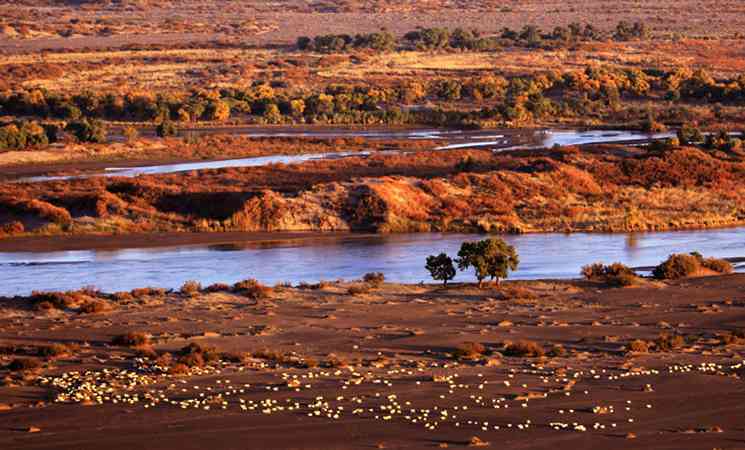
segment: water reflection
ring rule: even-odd
[[[443,251],[455,257],[462,241],[484,238],[480,235],[423,233],[418,234],[382,235],[312,241],[302,243],[232,244],[110,251],[82,251],[39,253],[0,253],[0,295],[28,294],[33,290],[64,290],[93,285],[107,291],[127,290],[148,285],[176,288],[188,280],[195,279],[206,285],[217,282],[232,283],[242,279],[254,277],[266,283],[330,280],[341,278],[356,279],[368,272],[381,271],[390,281],[413,283],[430,280],[423,264],[426,257]],[[707,256],[736,257],[745,256],[745,227],[719,230],[624,234],[542,234],[506,236],[505,240],[517,247],[522,263],[512,279],[568,278],[577,277],[581,266],[595,262],[621,262],[634,267],[655,265],[672,253],[698,251]],[[471,274],[459,273],[456,280],[471,280]]]

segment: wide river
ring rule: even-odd
[[[217,282],[232,283],[242,279],[255,278],[265,283],[292,282],[344,279],[351,280],[373,271],[383,272],[389,281],[414,283],[430,281],[424,266],[425,256],[443,251],[455,256],[460,245],[464,240],[484,238],[478,235],[423,233],[342,238],[338,240],[269,246],[245,245],[194,246],[106,251],[74,251],[39,253],[0,253],[0,295],[23,295],[35,290],[68,290],[92,285],[108,292],[150,286],[177,288],[187,280],[197,280],[205,285]],[[581,266],[594,262],[621,262],[634,267],[655,265],[671,253],[698,251],[707,256],[726,257],[745,257],[745,227],[713,230],[626,234],[533,234],[504,236],[506,240],[517,248],[521,261],[519,268],[510,278],[517,279],[569,278],[578,277]],[[458,274],[457,280],[472,280],[471,272]]]

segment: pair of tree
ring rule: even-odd
[[[501,278],[506,278],[510,270],[517,270],[519,259],[514,247],[507,244],[504,240],[497,238],[493,238],[472,242],[463,242],[458,253],[458,258],[454,260],[444,253],[427,257],[425,268],[430,272],[433,279],[443,281],[444,286],[455,277],[456,272],[454,262],[461,271],[473,268],[480,287],[482,287],[484,279],[489,277],[498,284]]]

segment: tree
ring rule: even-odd
[[[475,242],[464,242],[461,246],[458,256],[457,262],[460,270],[467,270],[470,266],[474,268],[476,277],[479,283],[480,288],[483,284],[483,280],[488,276],[498,284],[500,279],[508,277],[508,271],[517,269],[519,262],[518,256],[514,247],[509,245],[501,239],[497,238],[493,238]]]
[[[79,121],[73,121],[66,126],[65,130],[73,135],[81,142],[85,142],[102,143],[106,142],[107,134],[107,126],[102,122],[98,120],[93,120],[83,119]]]
[[[176,126],[172,121],[164,120],[158,124],[156,128],[156,132],[157,136],[162,137],[176,136],[178,134],[178,130]]]
[[[437,256],[433,255],[427,257],[425,267],[430,273],[433,279],[443,281],[443,285],[447,287],[447,282],[455,277],[456,271],[452,259],[446,253],[441,253]]]

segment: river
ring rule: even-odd
[[[10,252],[0,253],[0,295],[23,295],[35,290],[69,290],[91,285],[109,292],[148,286],[177,288],[187,280],[196,280],[205,285],[217,282],[232,283],[242,279],[255,278],[265,283],[292,282],[344,279],[356,279],[368,272],[383,272],[388,281],[414,283],[431,281],[423,267],[426,256],[444,251],[454,257],[462,241],[484,238],[480,235],[421,233],[342,238],[334,241],[311,242],[307,244],[190,246],[109,251],[73,251],[40,253]],[[581,266],[595,262],[621,262],[634,267],[655,265],[671,253],[698,251],[706,256],[727,257],[745,257],[745,228],[628,234],[533,234],[504,236],[505,240],[516,247],[521,259],[519,269],[509,277],[515,279],[578,278]],[[459,273],[456,280],[473,280],[471,273]]]
[[[520,149],[599,143],[639,142],[672,137],[673,133],[663,133],[649,134],[631,131],[609,130],[594,130],[590,131],[568,130],[512,131],[506,134],[498,134],[506,130],[419,130],[385,131],[337,130],[333,131],[283,130],[272,133],[266,131],[253,133],[237,128],[234,133],[245,131],[246,135],[257,138],[276,137],[312,137],[322,139],[361,137],[374,140],[383,139],[431,139],[443,142],[435,150],[445,150],[469,148],[492,148],[495,152]],[[264,166],[272,164],[297,164],[312,160],[370,155],[370,152],[342,152],[293,155],[273,155],[256,157],[121,168],[112,167],[100,172],[69,176],[40,176],[23,178],[16,181],[29,183],[95,177],[131,177],[214,169]]]

